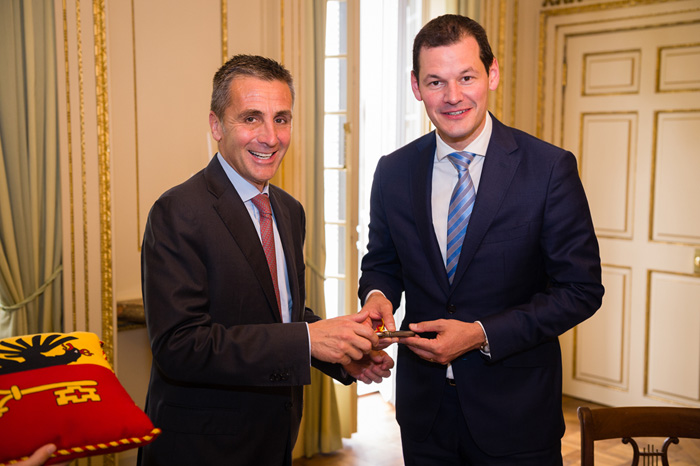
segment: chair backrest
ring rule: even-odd
[[[587,407],[578,407],[578,414],[581,430],[581,466],[594,466],[594,441],[619,438],[625,443],[630,443],[633,450],[632,466],[638,465],[640,457],[644,460],[644,464],[658,464],[647,460],[656,457],[655,461],[660,458],[663,465],[668,466],[667,451],[671,443],[678,443],[678,438],[700,438],[700,409],[690,408],[662,407],[623,407],[591,409]],[[657,450],[640,452],[633,437],[656,437],[665,438],[661,452]]]

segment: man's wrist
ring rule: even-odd
[[[481,327],[484,337],[484,341],[480,347],[479,350],[485,354],[490,355],[490,348],[487,334],[482,323],[479,321],[474,321]]]
[[[364,302],[366,303],[373,294],[377,294],[377,293],[384,297],[386,297],[383,292],[378,289],[372,289],[366,294]]]

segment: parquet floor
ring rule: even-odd
[[[358,432],[353,434],[352,438],[343,440],[344,449],[327,455],[316,455],[311,458],[301,458],[294,461],[293,466],[403,466],[399,429],[394,417],[394,410],[392,405],[384,401],[377,392],[358,398]],[[565,466],[580,465],[580,450],[579,423],[576,410],[579,406],[601,407],[595,404],[564,396],[563,404],[565,421],[567,426],[566,433],[562,440],[562,454]],[[596,466],[628,466],[631,462],[631,447],[616,440],[596,441]],[[681,439],[680,444],[670,446],[669,457],[671,466],[700,466],[700,440]],[[641,448],[647,444],[639,442]]]

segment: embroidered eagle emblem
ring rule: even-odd
[[[77,361],[82,355],[91,356],[91,352],[86,349],[75,348],[69,341],[77,339],[77,337],[58,334],[51,334],[46,337],[42,343],[41,339],[42,335],[34,335],[29,343],[22,337],[12,342],[0,341],[0,375],[23,371],[68,364]],[[44,354],[53,350],[61,345],[65,353],[56,355],[50,355]]]

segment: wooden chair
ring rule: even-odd
[[[594,466],[594,441],[621,438],[623,443],[629,443],[633,450],[632,466],[638,466],[641,457],[643,465],[658,465],[660,460],[663,466],[669,466],[667,454],[670,443],[679,444],[678,438],[700,438],[700,409],[667,407],[624,407],[591,409],[587,407],[579,407],[577,411],[581,429],[581,466]],[[653,446],[646,448],[640,452],[639,447],[632,437],[655,437],[666,438],[660,451]]]

